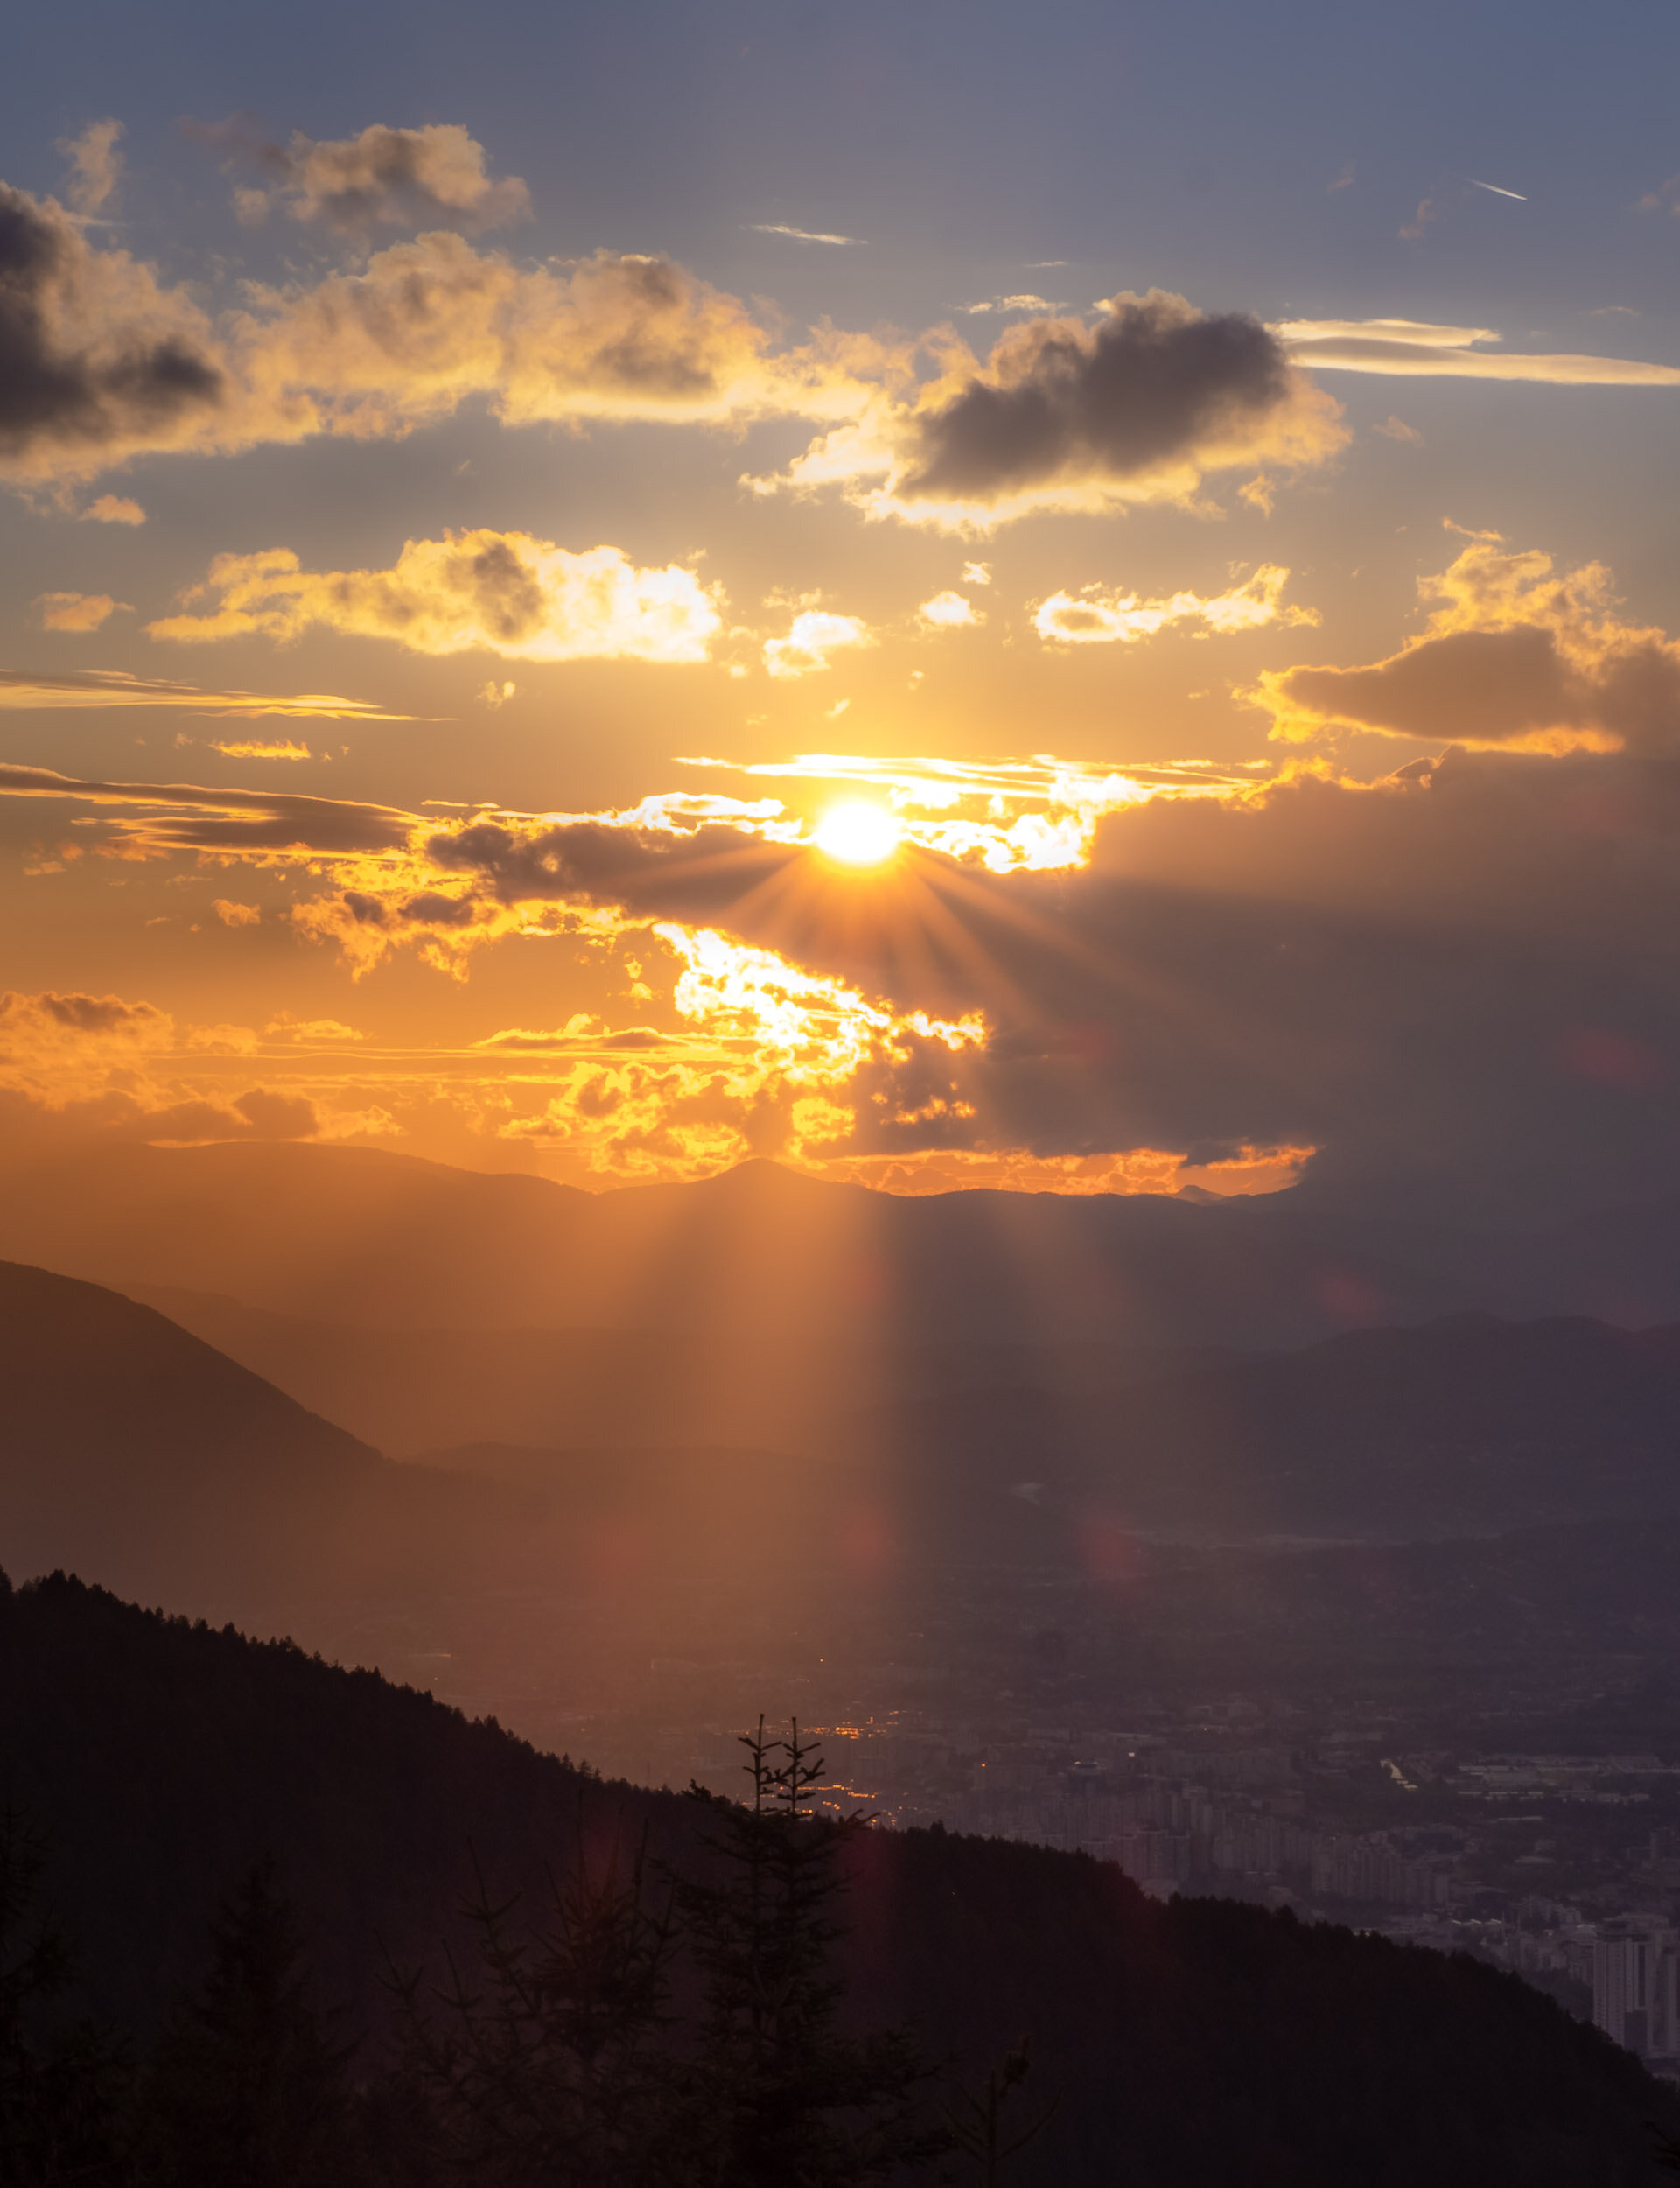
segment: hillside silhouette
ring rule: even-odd
[[[932,1832],[864,1834],[849,1854],[848,1935],[836,1963],[850,2015],[866,2026],[909,2015],[930,2051],[975,2071],[1030,2030],[1041,2085],[1061,2094],[1055,2118],[1011,2177],[1074,2188],[1125,2179],[1200,2188],[1241,2180],[1312,2188],[1522,2181],[1527,2188],[1629,2188],[1649,2177],[1644,2121],[1680,2125],[1680,2103],[1631,2057],[1519,1981],[1476,1964],[1219,1901],[1150,1902],[1115,1869],[1077,1856]],[[341,1672],[290,1648],[163,1618],[59,1576],[0,1598],[0,1747],[5,1785],[51,1837],[48,1897],[81,1943],[80,2002],[150,2036],[174,1994],[201,1977],[220,1901],[264,1853],[298,1909],[325,2003],[342,2010],[375,2058],[389,2018],[380,1947],[437,1960],[472,1879],[467,1842],[499,1890],[536,1891],[547,1864],[564,1869],[581,1844],[647,1834],[650,1851],[679,1867],[696,1861],[695,1810],[681,1798],[598,1780],[371,1673]]]

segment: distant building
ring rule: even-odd
[[[1676,1938],[1673,1930],[1627,1923],[1605,1924],[1592,1948],[1593,2022],[1614,2040],[1642,2057],[1672,2057],[1680,2047],[1680,2016],[1676,2016]]]

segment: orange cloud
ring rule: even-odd
[[[52,673],[0,670],[0,709],[102,709],[146,706],[206,712],[220,717],[267,716],[401,721],[415,718],[383,711],[370,704],[327,694],[276,695],[204,688],[171,680],[143,677],[129,671],[110,670]]]
[[[83,633],[98,629],[119,607],[109,594],[89,595],[74,592],[54,592],[38,596],[34,604],[40,612],[43,628],[50,631]]]
[[[1202,597],[1186,590],[1156,600],[1087,586],[1077,596],[1062,590],[1036,605],[1033,625],[1042,639],[1064,644],[1135,642],[1176,625],[1199,626],[1201,633],[1228,634],[1267,627],[1316,625],[1320,620],[1317,610],[1283,603],[1281,596],[1291,573],[1286,567],[1267,565],[1258,569],[1247,580],[1216,596]]]
[[[396,641],[413,651],[436,655],[484,649],[510,658],[551,662],[593,658],[626,658],[669,663],[702,663],[721,623],[717,593],[680,565],[640,570],[617,548],[602,546],[575,554],[526,534],[478,529],[435,540],[409,540],[390,571],[306,572],[289,549],[216,558],[206,580],[184,596],[190,601],[215,596],[213,610],[160,619],[146,627],[152,638],[198,643],[255,634],[287,642],[313,626]]]

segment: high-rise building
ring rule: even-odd
[[[1680,2046],[1680,2017],[1676,2014],[1676,1941],[1674,1931],[1627,1922],[1605,1924],[1594,1945],[1592,1958],[1593,2020],[1613,2039],[1644,2057],[1672,2057]]]

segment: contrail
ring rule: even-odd
[[[1472,182],[1473,186],[1497,194],[1525,202],[1528,200],[1524,193],[1520,193],[1471,178],[1467,179]]]

